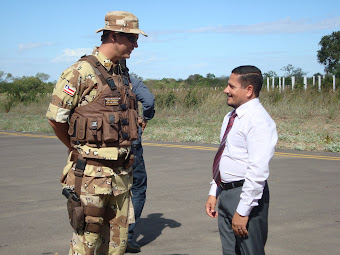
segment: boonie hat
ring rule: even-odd
[[[139,29],[139,21],[137,17],[131,13],[123,11],[111,11],[106,14],[105,19],[105,27],[96,31],[96,33],[100,32],[104,30],[109,30],[119,32],[137,34],[141,34],[145,36],[147,36],[147,34],[143,31]]]

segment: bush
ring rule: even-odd
[[[155,103],[157,107],[162,108],[170,108],[174,106],[176,102],[176,97],[173,91],[171,90],[167,90],[163,92],[165,93],[157,94],[155,96]]]

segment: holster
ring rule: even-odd
[[[68,199],[67,204],[67,208],[69,216],[69,220],[71,225],[73,229],[77,231],[84,230],[85,225],[85,221],[84,208],[81,202],[79,201],[74,201],[70,196]]]
[[[69,220],[72,227],[77,232],[85,229],[85,219],[84,208],[83,204],[80,199],[81,188],[82,178],[83,177],[86,164],[86,160],[85,160],[81,157],[79,157],[76,162],[74,173],[75,175],[75,185],[74,190],[75,196],[71,195],[68,197],[67,206],[69,216]]]
[[[85,222],[86,216],[99,217],[104,217],[105,212],[105,208],[99,208],[85,205],[81,202],[80,197],[82,179],[85,168],[87,162],[80,155],[77,159],[75,167],[75,185],[74,192],[70,192],[68,195],[67,208],[69,216],[69,221],[73,229],[78,232],[84,230],[89,232],[98,233],[101,231],[101,225],[97,223]]]

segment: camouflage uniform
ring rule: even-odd
[[[74,231],[69,254],[123,254],[126,248],[126,244],[129,221],[133,216],[129,217],[129,212],[134,213],[131,209],[130,193],[130,189],[132,185],[132,167],[125,169],[122,167],[112,168],[101,166],[86,165],[82,182],[80,198],[85,205],[89,205],[101,208],[105,207],[105,218],[86,216],[85,221],[88,223],[98,223],[102,224],[102,231],[110,232],[110,236],[109,240],[102,240],[100,233],[81,232],[77,233]],[[51,120],[62,123],[67,123],[71,110],[76,107],[85,105],[93,101],[96,96],[96,86],[98,78],[90,64],[84,61],[79,61],[64,71],[57,83],[52,94],[52,101],[49,106],[46,116]],[[111,160],[116,160],[121,157],[127,157],[131,149],[130,146],[122,148],[113,147],[105,148],[91,148],[85,145],[78,145],[73,147],[85,158],[91,158]],[[61,181],[63,187],[74,189],[75,179],[73,168],[75,164],[71,159],[71,153],[62,174]],[[106,57],[95,48],[93,55],[97,58],[102,65],[112,74],[114,64]],[[100,250],[100,247],[102,242],[107,245],[103,245],[107,251]]]

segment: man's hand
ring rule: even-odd
[[[242,216],[236,212],[235,213],[232,220],[232,228],[235,234],[236,235],[240,237],[244,237],[248,236],[248,232],[246,226],[248,222],[249,218],[249,216]]]
[[[138,118],[138,123],[141,127],[142,128],[142,132],[144,132],[144,130],[147,124],[147,120],[145,119]]]
[[[207,215],[213,218],[216,218],[218,216],[218,212],[215,211],[215,208],[217,200],[215,196],[209,195],[208,199],[205,206]]]

